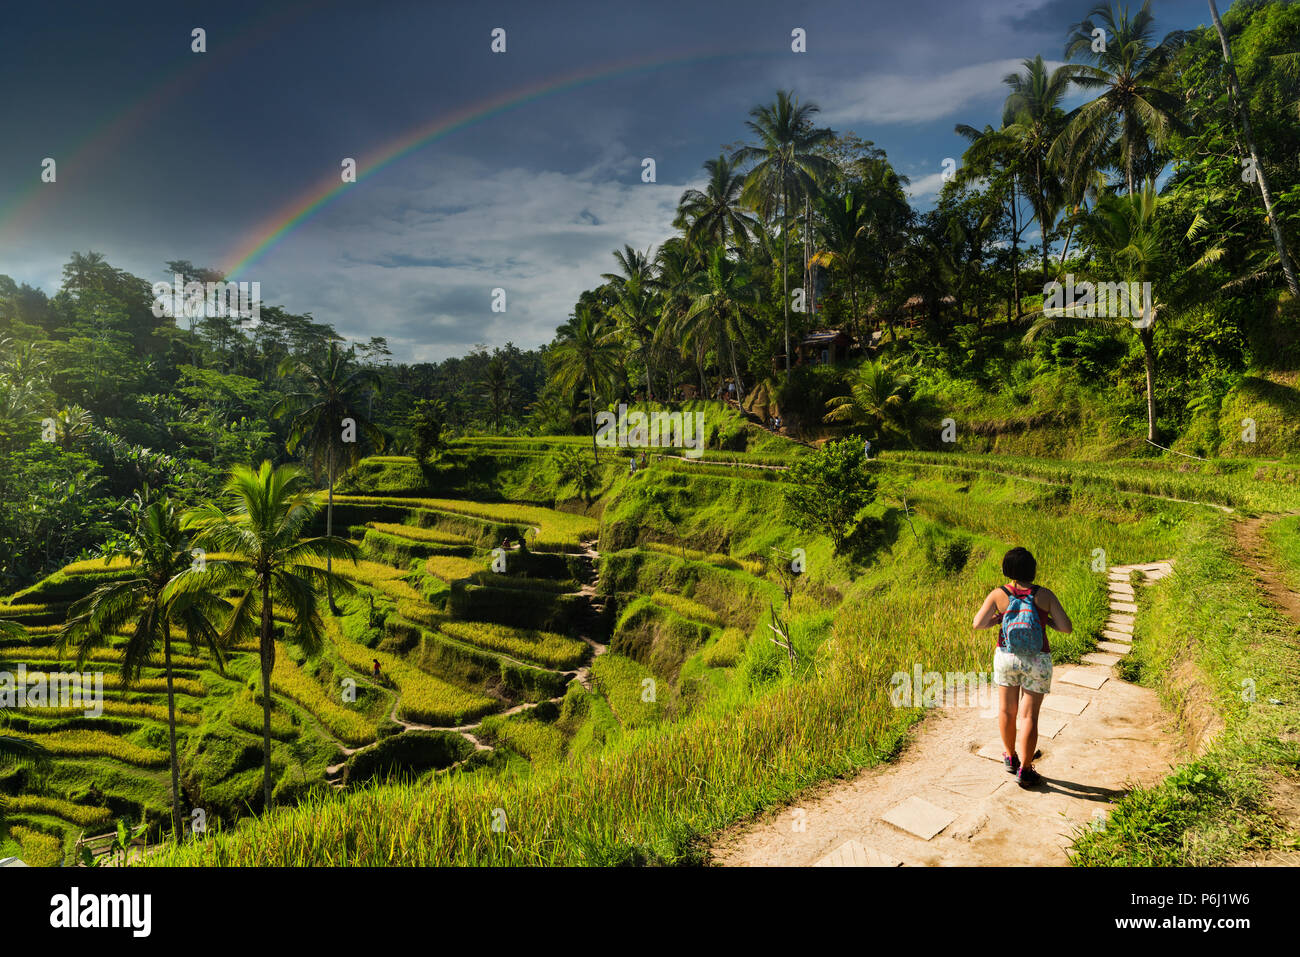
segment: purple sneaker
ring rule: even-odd
[[[1016,775],[1020,767],[1020,761],[1017,755],[1013,754],[1008,755],[1004,751],[1003,758],[1004,765],[1009,774]]]

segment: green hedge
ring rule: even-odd
[[[416,730],[407,732],[384,739],[374,745],[351,755],[347,762],[344,779],[346,783],[354,784],[377,777],[384,777],[405,772],[412,773],[445,768],[468,756],[474,749],[473,745],[461,735],[452,732]]]
[[[452,585],[448,607],[455,617],[488,621],[512,626],[565,633],[571,633],[576,624],[587,614],[588,602],[582,596],[550,593],[522,588],[508,588],[457,582]]]

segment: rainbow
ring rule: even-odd
[[[221,272],[230,279],[266,254],[290,233],[343,193],[404,157],[456,131],[545,97],[614,78],[699,62],[773,55],[773,50],[758,51],[698,52],[590,68],[523,88],[516,88],[457,110],[411,129],[364,157],[357,158],[356,182],[343,183],[339,171],[333,171],[308,190],[263,220],[223,261]]]
[[[209,73],[267,40],[320,4],[322,0],[305,0],[291,7],[258,13],[233,26],[210,29],[208,34],[209,52],[199,55],[191,53],[189,34],[178,36],[178,43],[183,50],[163,69],[156,72],[145,86],[148,92],[121,109],[110,114],[70,147],[50,154],[57,159],[60,180],[76,177],[79,171],[91,169],[134,129],[165,114],[167,106]],[[32,184],[0,210],[0,234],[22,235],[58,196],[59,191],[40,181],[37,168],[33,162]]]

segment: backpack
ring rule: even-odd
[[[1044,648],[1046,636],[1040,613],[1035,603],[1038,586],[1031,586],[1029,595],[1017,595],[1003,585],[1003,590],[1008,596],[1008,607],[1003,616],[999,640],[999,647],[1014,654],[1029,654],[1041,652]]]

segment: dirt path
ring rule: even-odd
[[[1270,555],[1271,550],[1263,535],[1264,518],[1252,517],[1237,523],[1234,528],[1241,564],[1250,570],[1260,581],[1269,598],[1285,612],[1295,623],[1300,624],[1300,595],[1290,587],[1277,569],[1272,565]]]
[[[1110,570],[1111,612],[1096,652],[1085,656],[1083,665],[1058,665],[1040,717],[1039,758],[1035,766],[1045,780],[1037,789],[1023,790],[1003,767],[994,708],[951,701],[927,715],[899,761],[811,791],[790,807],[724,833],[711,850],[713,863],[728,866],[1066,865],[1074,831],[1095,821],[1133,784],[1151,785],[1164,777],[1179,754],[1180,740],[1170,716],[1161,707],[1155,692],[1120,680],[1113,666],[1130,649],[1137,604],[1131,573],[1140,571],[1142,585],[1171,573],[1170,562],[1116,567]]]
[[[1254,517],[1238,522],[1234,527],[1238,561],[1255,575],[1266,595],[1296,626],[1300,628],[1300,594],[1293,590],[1281,573],[1273,563],[1273,549],[1263,536],[1264,518]],[[1300,786],[1292,779],[1273,775],[1269,788],[1270,801],[1274,811],[1293,830],[1300,821]],[[1300,851],[1273,850],[1252,858],[1250,863],[1263,866],[1300,866]]]

